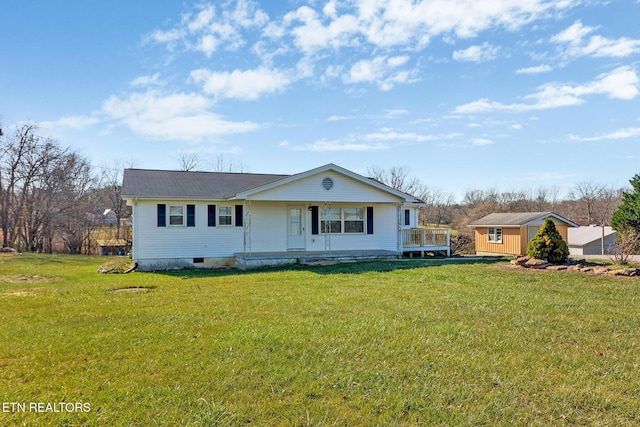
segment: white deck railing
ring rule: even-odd
[[[450,244],[450,238],[449,229],[441,228],[443,229],[414,228],[409,229],[402,229],[402,244],[403,248],[427,248],[436,246],[439,247],[448,247]]]

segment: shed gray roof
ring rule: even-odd
[[[248,190],[286,178],[288,175],[238,173],[179,171],[136,169],[125,169],[123,176],[123,197],[137,197],[198,198],[225,199],[233,196],[239,192]]]
[[[470,227],[486,226],[517,227],[524,226],[532,222],[542,220],[548,217],[553,217],[570,225],[575,227],[577,224],[552,212],[528,212],[524,213],[493,213],[488,215],[469,224]]]

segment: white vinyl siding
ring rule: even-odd
[[[263,200],[267,201],[310,202],[325,201],[335,203],[345,202],[353,205],[357,203],[396,203],[402,201],[398,197],[338,173],[332,171],[311,176],[258,193],[251,195],[253,201]],[[326,190],[321,183],[327,177],[332,179],[334,185],[330,190]]]

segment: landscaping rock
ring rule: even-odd
[[[519,256],[512,260],[511,263],[513,265],[519,265],[521,266],[531,259],[529,256]]]
[[[533,258],[526,261],[523,266],[528,267],[526,268],[541,269],[545,269],[550,265],[546,260]]]
[[[629,277],[635,277],[640,276],[640,269],[634,268],[626,268],[624,269],[620,269],[612,270],[608,271],[608,274],[611,275]]]
[[[598,267],[593,267],[592,274],[598,275],[602,275],[607,274],[610,269],[606,267],[600,266]]]

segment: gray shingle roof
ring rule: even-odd
[[[178,171],[135,169],[125,169],[123,176],[123,197],[135,197],[200,198],[223,199],[231,197],[237,193],[274,182],[287,177],[286,175],[238,173]]]
[[[493,213],[488,215],[469,224],[470,227],[485,226],[500,226],[509,227],[507,226],[519,227],[534,221],[543,219],[549,217],[549,216],[557,218],[571,225],[576,226],[572,222],[552,212],[528,212],[526,213]]]

